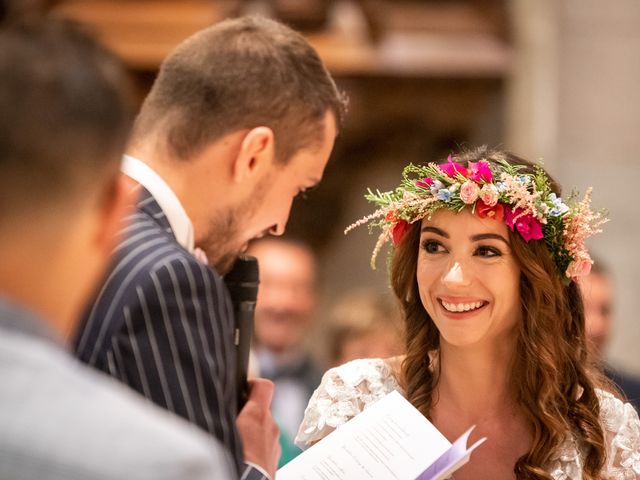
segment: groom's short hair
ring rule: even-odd
[[[339,127],[346,108],[346,98],[340,91],[315,50],[301,34],[278,22],[262,17],[241,17],[220,22],[193,35],[180,44],[164,61],[152,88],[143,105],[135,124],[133,140],[152,135],[158,135],[173,158],[187,160],[227,133],[266,125],[274,131],[277,159],[285,163],[301,149],[321,144],[324,133],[323,124],[327,110],[332,112]]]
[[[83,193],[100,186],[110,172],[116,172],[127,140],[132,120],[131,97],[126,74],[116,59],[76,26],[69,23],[41,20],[4,25],[0,32],[0,221],[8,216],[37,211],[54,211],[58,206],[80,201]]]

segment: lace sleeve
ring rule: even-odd
[[[638,414],[631,404],[623,402],[612,394],[608,392],[599,390],[601,413],[600,417],[605,434],[607,453],[607,458],[602,478],[613,480],[626,480],[640,478],[640,422]]]
[[[324,375],[320,385],[313,394],[305,411],[305,415],[295,440],[296,445],[303,449],[320,440],[379,399],[399,387],[388,366],[384,360],[378,359],[365,359],[353,361],[327,371]]]

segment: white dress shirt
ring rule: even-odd
[[[124,155],[121,171],[147,189],[155,199],[164,212],[176,238],[177,242],[191,253],[194,253],[194,231],[192,223],[177,196],[165,181],[150,167],[139,159],[128,155]]]

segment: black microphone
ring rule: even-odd
[[[256,258],[248,255],[240,255],[229,272],[225,275],[224,279],[230,293],[234,311],[234,343],[236,350],[236,379],[238,411],[245,405],[248,395],[248,389],[247,376],[251,343],[254,327],[254,315],[259,282],[259,273],[258,262]]]

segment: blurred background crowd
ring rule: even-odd
[[[370,271],[369,260],[375,240],[364,228],[344,237],[343,228],[370,211],[363,197],[369,184],[389,189],[398,183],[401,167],[410,162],[422,163],[439,159],[458,146],[485,144],[501,146],[529,158],[539,159],[562,184],[582,190],[594,185],[594,206],[608,208],[611,221],[591,245],[597,258],[595,274],[582,286],[587,299],[588,329],[598,353],[617,382],[628,385],[627,395],[633,400],[638,393],[632,377],[640,374],[640,330],[635,323],[640,304],[638,276],[640,233],[635,196],[640,184],[639,151],[640,88],[640,3],[636,0],[537,0],[252,0],[22,0],[13,8],[51,11],[88,25],[106,46],[122,57],[135,82],[140,101],[144,98],[162,59],[180,41],[205,26],[231,16],[252,13],[272,16],[305,33],[350,99],[350,112],[321,185],[293,209],[285,239],[262,240],[249,251],[260,259],[261,275],[253,365],[254,373],[273,379],[277,386],[272,410],[281,427],[284,463],[297,453],[291,442],[311,394],[325,368],[356,358],[396,355],[402,352],[402,325],[388,286],[386,265],[381,256],[377,271]]]

